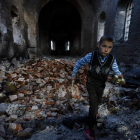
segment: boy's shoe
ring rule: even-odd
[[[95,134],[94,127],[92,130],[88,129],[86,131],[85,137],[91,140],[95,140]]]
[[[100,117],[100,114],[98,113],[97,112],[96,117]]]
[[[100,116],[100,114],[98,112],[96,115],[97,120]]]

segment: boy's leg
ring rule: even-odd
[[[88,122],[89,120],[88,125],[90,130],[91,129],[95,126],[97,125],[96,115],[98,112],[98,106],[101,101],[103,93],[105,86],[103,85],[104,86],[97,85],[87,82],[87,89],[89,96],[89,102],[90,106],[89,111],[89,118]]]
[[[105,85],[100,85],[102,86],[98,86],[98,105],[101,103],[103,94],[104,93]]]

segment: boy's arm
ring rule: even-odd
[[[112,68],[116,76],[117,74],[118,76],[118,78],[123,78],[123,76],[121,72],[120,72],[115,58],[114,61],[112,65]],[[122,84],[121,82],[121,85],[126,83],[124,79],[122,80],[124,80]]]
[[[84,57],[77,61],[73,69],[72,76],[71,76],[73,80],[76,76],[76,72],[77,74],[78,70],[84,66],[89,64],[91,60],[92,53],[93,52],[89,53]]]
[[[112,65],[112,70],[114,71],[115,75],[118,75],[121,79],[123,77],[121,72],[119,70],[118,65],[116,59],[114,59],[114,61]]]

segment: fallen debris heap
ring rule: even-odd
[[[23,64],[18,68],[14,70],[8,72],[3,66],[1,70],[0,87],[0,138],[9,139],[15,139],[15,135],[17,139],[27,139],[31,138],[32,140],[37,136],[32,133],[41,129],[50,134],[50,128],[55,129],[56,140],[58,135],[68,131],[69,135],[62,136],[67,139],[71,136],[76,137],[76,132],[81,133],[86,129],[89,104],[88,103],[88,96],[85,85],[86,83],[86,74],[88,70],[88,67],[82,67],[77,74],[77,78],[74,84],[74,87],[72,88],[71,74],[75,63],[62,59],[55,59],[51,60],[45,59],[31,59],[24,64]],[[126,88],[116,85],[107,82],[103,97],[103,101],[99,108],[99,112],[101,116],[98,120],[98,129],[100,129],[99,133],[97,132],[97,137],[109,137],[107,139],[112,139],[117,138],[116,135],[120,138],[125,137],[130,138],[135,137],[139,138],[140,120],[139,110],[140,106],[140,92],[139,88]],[[42,139],[46,139],[46,132],[43,136],[42,134]],[[134,122],[130,124],[132,117]],[[10,66],[6,62],[5,65]],[[80,133],[81,137],[84,136]]]
[[[76,112],[80,110],[78,102],[87,102],[87,95],[85,86],[86,80],[86,74],[87,70],[85,67],[79,71],[77,75],[78,79],[76,81],[74,85],[73,92],[72,90],[71,83],[72,85],[71,76],[74,64],[65,60],[60,59],[48,60],[32,59],[25,64],[11,73],[7,73],[7,78],[3,78],[2,83],[2,90],[1,94],[8,95],[8,99],[5,95],[5,100],[3,99],[5,103],[0,104],[4,110],[0,110],[1,114],[10,116],[8,117],[4,116],[6,122],[11,122],[10,126],[15,128],[13,135],[22,130],[21,125],[12,123],[16,121],[16,122],[21,123],[25,121],[35,120],[33,119],[39,120],[50,117],[55,118],[61,115],[63,115],[69,112]]]

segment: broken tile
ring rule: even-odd
[[[16,115],[11,115],[10,117],[10,121],[14,121],[17,120],[18,116]]]
[[[55,103],[55,101],[53,100],[48,100],[50,101],[46,101],[46,105],[54,105]]]
[[[18,99],[24,99],[24,94],[23,93],[19,93],[18,95]]]
[[[9,97],[11,102],[12,102],[16,100],[17,100],[18,96],[17,98],[17,95],[10,95]]]
[[[37,110],[38,108],[38,106],[32,106],[31,110]]]

